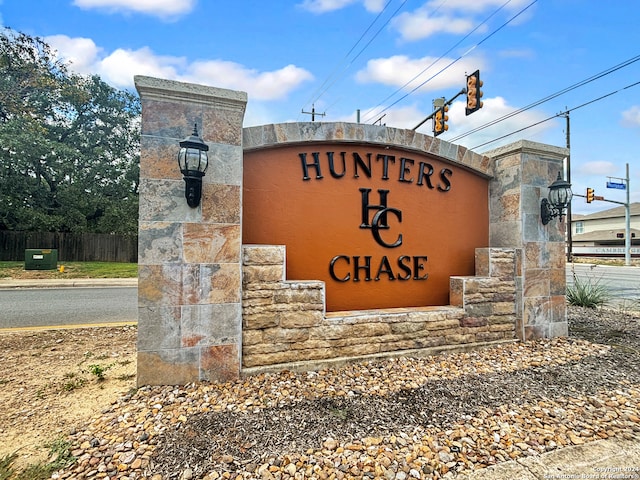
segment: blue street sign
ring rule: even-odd
[[[607,182],[606,184],[606,188],[608,188],[626,190],[626,185],[623,183]]]

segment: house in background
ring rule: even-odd
[[[624,205],[587,215],[573,214],[571,219],[572,237],[572,255],[577,256],[624,256],[626,220]],[[631,256],[640,257],[640,202],[630,204],[630,216]]]

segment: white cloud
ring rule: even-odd
[[[458,85],[460,89],[464,86],[466,74],[484,67],[484,62],[479,58],[467,57],[455,63],[442,72],[438,73],[454,60],[445,58],[439,60],[433,57],[425,57],[418,59],[414,59],[401,55],[376,59],[368,61],[367,66],[356,74],[356,79],[363,83],[371,83],[375,82],[397,87],[401,87],[418,75],[418,78],[410,83],[405,90],[412,90],[421,83],[435,75],[436,76],[418,89],[424,92],[448,88]]]
[[[133,88],[133,75],[143,75],[246,91],[255,100],[273,100],[283,98],[303,83],[314,78],[308,71],[294,65],[288,65],[273,71],[261,72],[233,62],[218,60],[202,60],[189,63],[186,58],[182,57],[156,55],[150,48],[146,47],[136,50],[118,49],[106,55],[90,38],[72,38],[62,35],[56,35],[45,39],[58,53],[59,57],[66,61],[71,61],[70,70],[83,75],[98,74],[106,82],[118,88]]]
[[[476,0],[472,1],[466,0],[449,0],[444,3],[440,0],[433,0],[426,3],[425,7],[432,9],[440,7],[444,10],[455,10],[473,13],[476,12],[482,12],[488,10],[493,10],[505,4],[505,0]],[[512,0],[504,7],[512,10],[520,9],[530,3],[530,0]]]
[[[385,0],[364,0],[364,5],[367,10],[371,12],[378,12],[382,11],[383,8],[386,3]]]
[[[156,16],[163,18],[173,18],[190,12],[196,4],[196,0],[73,0],[74,5],[83,9],[102,9],[111,12],[133,12]]]
[[[168,79],[180,80],[180,71],[186,68],[186,61],[183,57],[161,56],[155,55],[153,51],[147,47],[135,50],[118,49],[99,61],[96,66],[97,72],[103,80],[119,88],[129,88],[133,86],[133,75],[145,75]]]
[[[391,24],[397,29],[404,40],[410,41],[414,41],[422,39],[438,33],[464,34],[472,30],[474,23],[471,18],[457,18],[450,16],[431,16],[426,12],[418,10],[414,13],[404,13],[398,16]]]
[[[66,61],[71,62],[71,69],[75,72],[83,75],[87,75],[96,73],[95,66],[101,51],[91,39],[87,38],[71,38],[65,35],[54,35],[45,37],[46,43],[59,53],[59,56],[63,57]]]
[[[304,82],[313,78],[307,70],[291,65],[269,72],[259,72],[253,69],[249,69],[239,64],[233,62],[217,60],[195,62],[189,66],[186,76],[190,82],[201,83],[205,82],[220,87],[246,91],[252,97],[258,100],[268,100],[281,99],[287,96],[289,92]]]
[[[533,110],[528,110],[477,132],[461,138],[454,142],[479,151],[487,151],[523,139],[537,141],[545,143],[545,134],[554,132],[558,127],[558,120],[552,120],[530,127],[548,117],[546,113]],[[443,134],[441,138],[448,140],[467,133],[471,130],[484,125],[496,119],[504,117],[519,109],[510,105],[503,97],[483,98],[483,108],[466,117],[464,101],[457,101],[452,104],[449,111],[449,129],[447,134]]]
[[[459,35],[468,33],[485,20],[489,14],[501,7],[505,2],[501,0],[450,0],[446,2],[439,0],[431,0],[412,12],[405,12],[397,16],[392,23],[393,28],[397,29],[403,39],[409,41],[416,41],[440,33],[447,33]],[[504,8],[511,11],[524,7],[530,1],[526,0],[512,0]],[[486,25],[478,28],[477,32],[481,33],[487,31]]]
[[[310,11],[314,13],[323,13],[341,9],[347,6],[356,2],[358,0],[305,0],[303,3],[299,4],[300,7],[306,10]]]
[[[376,113],[380,109],[370,109],[361,111],[361,121],[365,123],[372,123],[380,118],[380,122],[375,123],[389,126],[389,127],[410,129],[414,127],[427,115],[414,104],[396,108],[391,108],[380,113]],[[337,119],[334,121],[355,122],[358,114],[354,111],[353,113]]]
[[[556,120],[546,122],[512,135],[507,135],[539,122],[547,117],[546,113],[530,110],[503,121],[495,125],[457,140],[453,143],[472,148],[506,135],[506,137],[478,148],[478,152],[487,151],[523,139],[544,142],[544,136],[555,131],[558,127]],[[457,136],[464,134],[475,128],[514,112],[518,109],[510,105],[501,97],[485,98],[483,108],[466,117],[464,101],[454,101],[448,111],[448,130],[438,137],[445,141],[450,141]],[[361,120],[365,123],[370,123],[382,116],[381,123],[391,127],[407,129],[413,129],[432,113],[431,104],[426,108],[413,104],[408,106],[397,108],[392,107],[383,112],[375,108],[361,111]],[[416,130],[422,134],[432,135],[432,120],[428,120]],[[354,122],[356,117],[356,112],[335,120]]]
[[[305,0],[298,6],[313,13],[321,14],[341,9],[355,3],[362,3],[367,11],[372,12],[378,12],[382,10],[384,5],[384,0]]]
[[[633,106],[627,110],[622,112],[622,121],[623,125],[631,127],[640,127],[640,106]]]
[[[577,168],[574,167],[578,174],[587,176],[587,175],[610,176],[614,175],[618,169],[618,168],[613,162],[609,161],[591,161],[582,164],[578,164]]]
[[[247,127],[263,125],[274,123],[273,109],[269,105],[263,102],[258,102],[249,97],[244,118],[243,119],[243,126]]]

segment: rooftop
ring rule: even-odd
[[[582,234],[572,234],[572,242],[611,242],[615,241],[619,242],[623,241],[624,237],[618,239],[617,234],[625,234],[625,228],[614,229],[600,230],[589,232]],[[640,230],[631,228],[630,230],[631,236],[634,241],[640,240]]]
[[[584,215],[584,214],[572,214],[572,221],[579,221],[599,219],[622,217],[625,217],[625,206],[621,205],[616,207],[605,210]],[[635,216],[640,215],[640,202],[636,202],[630,204],[630,215]]]

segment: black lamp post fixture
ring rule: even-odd
[[[179,143],[180,149],[178,156],[178,163],[184,178],[185,184],[185,197],[189,206],[193,208],[197,207],[200,203],[202,191],[202,179],[208,166],[208,157],[207,152],[209,148],[199,136],[197,129],[197,124],[194,124],[194,129],[192,134]]]
[[[558,172],[558,177],[549,187],[548,199],[544,197],[541,202],[541,218],[543,225],[547,225],[554,217],[560,217],[560,221],[562,221],[562,217],[566,214],[565,210],[570,203],[573,195],[571,188],[571,184],[562,178],[560,172]]]

